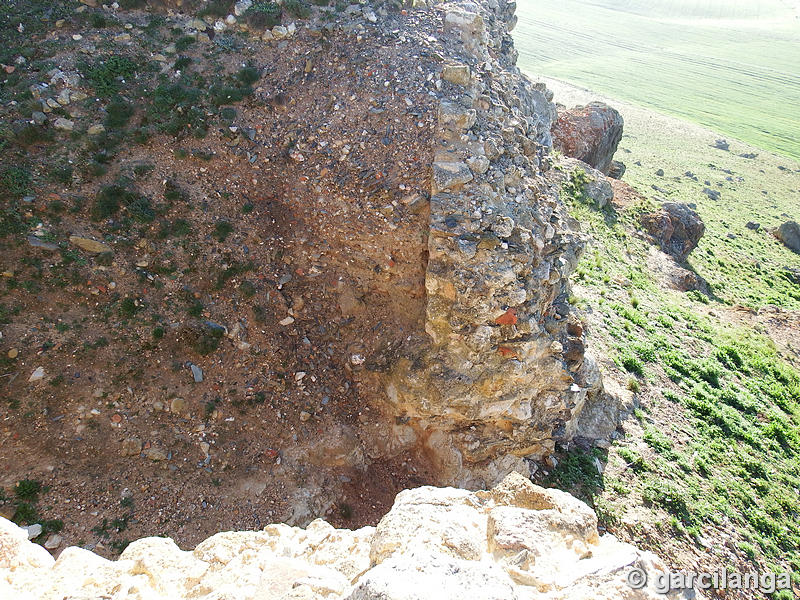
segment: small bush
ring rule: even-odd
[[[178,219],[171,222],[163,222],[159,231],[158,236],[161,239],[168,239],[176,237],[183,237],[191,233],[191,225],[186,219]]]
[[[122,207],[126,208],[130,216],[139,222],[151,222],[155,217],[155,213],[147,198],[133,191],[118,185],[111,185],[101,188],[97,195],[91,211],[91,216],[94,221],[100,221],[114,216]]]
[[[224,330],[217,327],[204,326],[197,337],[194,348],[197,353],[205,356],[206,355],[211,354],[217,350],[224,335]]]
[[[594,454],[579,450],[575,450],[561,457],[557,465],[543,482],[547,485],[552,486],[569,491],[584,499],[589,499],[599,490],[603,488],[603,481],[595,463]]]
[[[686,296],[691,299],[698,302],[705,304],[709,304],[710,302],[709,298],[704,294],[697,290],[691,290],[686,292]]]
[[[665,435],[661,432],[652,428],[650,428],[645,431],[643,438],[646,443],[657,452],[663,454],[671,452],[673,447],[672,441]]]
[[[134,165],[133,170],[134,176],[139,177],[143,177],[151,173],[154,169],[154,165],[147,163],[141,163]]]
[[[205,112],[200,104],[205,92],[197,88],[185,86],[179,83],[172,84],[160,84],[153,93],[153,101],[150,111],[150,116],[157,125],[158,129],[170,135],[177,136],[183,133],[185,129],[192,129],[197,134],[206,130],[207,125]]]
[[[23,526],[35,523],[39,520],[38,512],[34,504],[27,502],[19,502],[16,506],[15,512],[12,519],[18,525]]]
[[[693,502],[686,492],[678,488],[674,483],[660,479],[654,479],[647,482],[643,491],[643,496],[645,501],[662,508],[679,519],[685,524],[693,524],[695,518],[689,508]]]
[[[240,284],[239,289],[245,298],[250,298],[254,296],[256,292],[256,286],[251,282],[246,280]]]
[[[650,470],[650,466],[638,452],[629,448],[621,447],[618,452],[620,457],[622,458],[633,471],[637,473]]]
[[[53,168],[53,169],[50,173],[50,178],[54,181],[66,187],[71,184],[74,171],[74,168],[70,165],[66,165]]]
[[[203,315],[204,308],[203,304],[197,300],[193,300],[187,308],[188,315],[198,318]]]
[[[99,29],[104,28],[108,26],[108,22],[104,15],[95,12],[90,14],[88,20],[91,27]]]
[[[15,132],[14,137],[14,141],[21,146],[26,147],[40,143],[51,142],[56,138],[52,130],[33,124],[26,124]]]
[[[220,85],[212,85],[209,91],[209,98],[212,104],[217,107],[227,104],[239,102],[253,93],[252,87],[244,86]]]

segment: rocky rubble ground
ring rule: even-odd
[[[0,306],[3,338],[3,460],[9,467],[6,490],[25,479],[43,484],[32,499],[0,497],[0,511],[26,525],[47,523],[40,541],[55,533],[103,552],[118,551],[147,525],[194,544],[214,531],[280,520],[303,524],[320,515],[343,522],[375,523],[398,490],[428,482],[455,483],[475,488],[494,483],[511,470],[528,473],[561,442],[608,440],[624,410],[603,392],[599,371],[586,348],[584,325],[569,303],[568,279],[583,248],[583,237],[567,217],[548,155],[555,112],[551,93],[520,75],[509,31],[515,23],[514,3],[462,2],[410,10],[377,4],[324,6],[267,2],[172,6],[165,14],[73,1],[52,8],[34,3],[21,31],[5,16],[19,51],[7,50],[3,142],[20,162],[3,166],[5,285]]]
[[[295,599],[406,600],[426,598],[537,599],[613,599],[698,598],[693,590],[677,590],[665,596],[655,592],[655,574],[666,569],[656,557],[607,535],[598,536],[596,515],[587,506],[566,493],[537,487],[518,474],[510,475],[491,491],[471,492],[459,489],[425,487],[403,491],[378,525],[353,531],[338,529],[319,519],[302,529],[272,524],[260,531],[219,533],[184,552],[169,538],[148,538],[135,541],[113,562],[76,547],[65,548],[56,561],[44,549],[27,541],[26,532],[0,518],[0,593],[3,597],[44,600],[78,597],[141,599],[170,598],[261,600]],[[628,585],[628,575],[634,568],[648,575],[649,584],[638,590]]]

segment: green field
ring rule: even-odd
[[[518,9],[519,23],[514,32],[520,67],[531,74],[553,77],[588,87],[599,92],[705,125],[724,135],[800,160],[800,7],[796,2],[769,0],[520,0]]]

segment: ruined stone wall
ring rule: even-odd
[[[465,1],[437,5],[443,26],[441,88],[431,188],[429,254],[426,276],[427,307],[425,331],[427,335],[407,344],[407,354],[386,382],[390,402],[406,428],[414,428],[439,468],[444,482],[470,486],[492,483],[511,469],[526,470],[521,457],[540,459],[553,451],[556,442],[573,439],[584,402],[599,397],[602,386],[594,361],[584,353],[584,330],[568,304],[568,278],[583,251],[584,240],[569,219],[548,176],[551,126],[556,115],[551,93],[541,85],[534,85],[515,68],[516,53],[509,32],[515,22],[515,3]]]

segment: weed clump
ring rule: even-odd
[[[214,232],[214,236],[220,243],[225,242],[229,234],[234,231],[233,225],[227,221],[220,221],[216,224]]]
[[[91,66],[84,66],[83,70],[87,78],[92,84],[97,94],[102,97],[109,97],[113,96],[119,92],[121,88],[121,83],[125,79],[134,75],[138,69],[136,64],[130,59],[124,56],[118,55],[112,55],[103,60],[99,60]]]
[[[283,6],[287,12],[292,16],[299,19],[305,19],[309,17],[311,13],[310,5],[304,0],[284,0]]]
[[[124,206],[130,216],[139,222],[151,222],[155,217],[155,213],[150,204],[149,199],[136,192],[116,184],[102,187],[96,197],[91,212],[91,218],[95,221],[100,221],[114,216]]]
[[[281,23],[282,9],[280,5],[270,0],[264,1],[255,1],[245,14],[245,20],[251,26],[257,28],[271,28]]]
[[[119,96],[115,96],[106,108],[107,116],[106,114],[105,125],[110,128],[115,129],[125,127],[134,113],[133,105],[127,102]]]
[[[251,65],[248,65],[239,70],[236,77],[243,85],[250,86],[257,82],[261,76],[259,69]]]
[[[32,178],[29,171],[21,167],[9,167],[4,171],[0,177],[0,199],[6,200],[9,199],[16,199],[22,197],[30,188],[32,182]]]
[[[40,492],[42,491],[42,483],[36,480],[25,479],[17,482],[14,488],[14,492],[17,498],[26,501],[36,501]]]
[[[179,38],[175,43],[175,47],[178,52],[182,52],[188,49],[191,45],[195,43],[196,41],[195,37],[190,35],[184,35]]]

